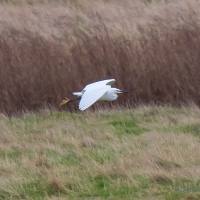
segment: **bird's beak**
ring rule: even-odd
[[[66,98],[60,103],[59,107],[65,104],[66,104],[71,101],[70,99]]]
[[[128,91],[120,90],[120,93],[131,93]]]

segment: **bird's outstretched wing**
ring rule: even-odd
[[[110,86],[117,80],[113,79],[106,79],[108,80],[104,80],[92,83],[87,85],[83,90],[85,91],[90,88],[93,88],[94,86],[94,88],[102,86],[110,85]]]
[[[102,85],[99,86],[86,89],[82,96],[81,100],[79,104],[79,109],[83,111],[84,110],[91,106],[93,104],[97,101],[107,92],[110,87],[111,89],[111,86],[109,85],[100,86]]]

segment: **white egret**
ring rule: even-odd
[[[109,80],[105,80],[96,82],[86,85],[84,89],[80,92],[73,92],[73,94],[78,96],[78,98],[77,99],[71,100],[67,98],[61,102],[60,106],[64,105],[64,104],[78,100],[80,100],[79,105],[79,109],[82,111],[86,109],[96,102],[97,101],[105,100],[106,101],[113,101],[117,99],[118,97],[117,93],[130,93],[116,88],[111,88],[111,86],[115,81],[115,79],[107,79]]]

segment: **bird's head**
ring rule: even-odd
[[[125,91],[117,88],[113,88],[116,94],[117,93],[131,93],[129,91]]]
[[[63,99],[59,106],[61,106],[70,102],[71,100],[66,97],[64,100]]]

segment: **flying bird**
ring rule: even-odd
[[[73,95],[77,95],[78,97],[77,99],[71,100],[67,98],[61,102],[60,106],[64,105],[64,104],[78,100],[80,100],[79,104],[79,108],[82,112],[83,111],[88,108],[97,101],[105,100],[106,101],[113,101],[117,99],[118,97],[118,93],[129,93],[128,91],[124,91],[116,88],[111,88],[111,86],[115,81],[115,79],[107,79],[109,80],[104,80],[96,82],[86,85],[84,89],[80,92],[73,92]]]

